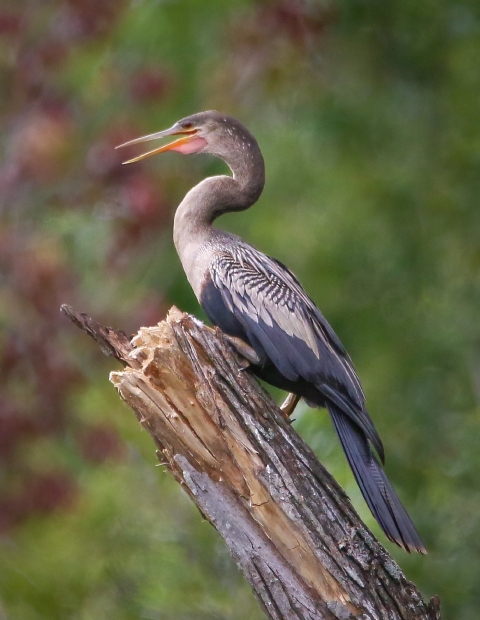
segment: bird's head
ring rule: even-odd
[[[133,158],[123,163],[132,163],[156,154],[168,151],[176,151],[184,154],[209,153],[221,158],[228,162],[233,152],[247,152],[253,148],[258,148],[256,141],[247,129],[235,119],[224,114],[214,111],[207,111],[194,114],[177,121],[173,126],[168,129],[131,140],[115,148],[120,148],[134,144],[146,142],[171,136],[180,136],[176,140]]]

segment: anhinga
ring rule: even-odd
[[[189,191],[176,211],[174,223],[174,242],[187,277],[208,318],[235,342],[242,352],[253,364],[255,374],[269,383],[293,394],[287,407],[290,414],[300,396],[311,406],[327,408],[356,480],[371,511],[388,538],[409,552],[413,550],[424,553],[425,548],[412,523],[377,459],[384,463],[383,444],[365,407],[365,397],[350,358],[333,330],[295,277],[282,263],[260,252],[237,236],[213,227],[214,220],[222,213],[245,210],[256,202],[264,187],[264,161],[256,139],[239,121],[215,111],[196,113],[179,121],[169,129],[126,142],[123,146],[170,136],[181,136],[177,140],[126,162],[130,163],[161,152],[176,151],[184,154],[209,153],[225,161],[233,173],[232,177],[224,175],[207,178]]]

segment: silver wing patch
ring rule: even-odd
[[[229,252],[222,252],[215,255],[210,267],[211,276],[215,286],[221,290],[226,287],[230,294],[234,307],[229,307],[230,311],[240,311],[257,323],[261,320],[268,326],[272,327],[274,323],[286,334],[304,341],[319,359],[318,335],[312,322],[306,314],[302,302],[295,290],[280,275],[265,267],[252,252],[248,252],[247,248],[241,247],[235,249],[236,256]],[[227,305],[231,305],[227,299]]]

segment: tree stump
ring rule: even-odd
[[[437,596],[426,604],[415,586],[407,580],[396,563],[360,520],[343,491],[318,460],[246,367],[246,362],[233,351],[220,332],[173,308],[166,320],[153,327],[141,329],[131,342],[124,333],[103,327],[88,317],[62,305],[62,311],[98,342],[105,353],[123,362],[124,370],[111,373],[110,379],[155,442],[159,459],[188,493],[203,515],[220,533],[235,560],[249,582],[267,617],[276,620],[384,620],[440,620],[440,610]]]

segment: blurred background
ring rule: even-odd
[[[128,333],[161,320],[171,304],[202,317],[174,251],[171,235],[173,212],[187,190],[205,176],[225,171],[223,165],[204,156],[186,158],[173,152],[126,168],[120,162],[130,154],[112,147],[131,138],[165,128],[184,115],[212,107],[240,118],[257,137],[266,159],[267,185],[259,204],[247,213],[227,216],[220,223],[289,265],[321,308],[352,355],[367,394],[369,408],[386,446],[388,473],[430,551],[427,557],[411,557],[386,542],[360,497],[326,413],[300,407],[295,426],[350,495],[357,510],[426,596],[440,594],[446,619],[477,620],[480,606],[480,107],[480,9],[477,0],[396,0],[388,3],[353,0],[201,0],[62,0],[2,0],[0,11],[0,326],[0,619],[5,620],[262,619],[262,613],[213,528],[204,521],[175,482],[157,464],[153,445],[107,380],[109,371],[118,367],[58,312],[63,302]]]

